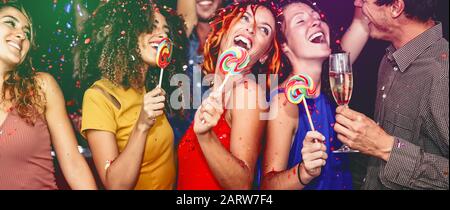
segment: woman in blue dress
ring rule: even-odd
[[[330,42],[330,30],[328,26],[322,19],[317,9],[309,1],[289,0],[281,0],[281,6],[283,10],[281,31],[283,35],[282,46],[283,53],[289,62],[285,63],[283,71],[284,79],[300,74],[306,74],[312,78],[316,89],[312,98],[307,101],[316,132],[312,132],[303,104],[296,105],[289,103],[284,93],[284,88],[287,82],[280,83],[280,87],[274,94],[271,101],[271,112],[274,117],[268,122],[267,138],[262,169],[263,176],[261,189],[308,190],[339,190],[352,189],[352,182],[346,154],[333,154],[332,150],[340,148],[341,144],[337,139],[333,127],[335,120],[335,104],[321,87],[321,80],[323,73],[323,63],[331,55]],[[368,38],[367,22],[363,20],[360,11],[357,11],[353,23],[343,39],[343,49],[351,53],[353,61],[358,56]]]

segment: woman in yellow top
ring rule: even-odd
[[[173,189],[175,178],[174,138],[173,131],[165,115],[169,109],[165,104],[166,100],[166,93],[162,88],[157,88],[159,76],[159,70],[156,66],[157,47],[163,38],[170,38],[174,43],[174,62],[165,70],[165,78],[175,74],[180,62],[184,60],[185,51],[182,46],[186,41],[182,19],[175,15],[173,11],[165,6],[153,5],[143,0],[112,0],[99,8],[85,26],[85,35],[82,41],[80,64],[82,78],[92,79],[101,76],[100,80],[96,81],[85,93],[83,101],[83,115],[81,132],[88,141],[98,173],[106,189],[145,189],[166,190]],[[170,90],[168,79],[164,79],[163,88]],[[146,94],[146,82],[149,89],[154,89]]]

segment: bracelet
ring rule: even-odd
[[[302,162],[298,164],[297,171],[298,179],[300,183],[304,186],[307,186],[307,184],[303,183],[303,182],[300,175],[301,171],[300,170],[300,166],[304,163]]]
[[[108,159],[105,163],[105,167],[104,168],[106,172],[111,165],[113,161],[109,160]]]

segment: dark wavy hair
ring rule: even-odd
[[[177,74],[185,74],[185,70],[187,69],[188,54],[188,50],[189,42],[186,32],[186,27],[185,22],[183,18],[177,14],[175,10],[165,5],[160,5],[157,1],[155,4],[159,11],[165,18],[168,25],[169,30],[168,37],[172,40],[173,44],[173,54],[170,66],[165,69],[163,82],[162,86],[167,92],[168,96],[170,96],[176,89],[185,84],[178,84],[178,86],[171,86],[169,78]],[[146,86],[148,90],[154,89],[158,85],[160,74],[160,67],[150,67],[147,77],[146,82]],[[173,117],[174,115],[181,118],[184,117],[183,109],[176,111],[170,108],[172,106],[167,106],[166,110],[169,115]],[[179,101],[184,100],[184,97],[180,95]],[[168,102],[170,97],[167,97]]]
[[[220,48],[220,44],[224,35],[236,20],[242,17],[245,12],[247,7],[251,6],[254,14],[258,8],[262,6],[270,10],[275,18],[278,14],[278,9],[273,1],[265,0],[242,0],[234,3],[225,8],[219,10],[219,12],[211,23],[212,30],[205,45],[204,52],[205,60],[203,66],[204,71],[214,74]],[[268,53],[272,56],[270,60],[264,64],[257,62],[253,68],[252,73],[278,74],[280,66],[280,60],[281,54],[280,47],[277,40],[277,34],[275,33],[271,51]],[[267,77],[267,85],[270,86],[270,77]]]
[[[116,85],[124,87],[125,89],[132,88],[140,91],[144,86],[151,89],[157,86],[159,77],[159,69],[156,68],[144,69],[144,62],[139,54],[138,37],[144,33],[151,33],[154,28],[154,15],[156,11],[163,15],[168,23],[169,31],[168,36],[174,42],[173,55],[171,65],[165,69],[165,76],[166,78],[183,71],[183,67],[187,59],[187,51],[186,47],[188,42],[183,19],[171,8],[146,0],[112,0],[97,9],[88,20],[85,25],[84,33],[79,37],[80,43],[78,47],[80,51],[80,58],[79,62],[80,74],[80,80],[83,81],[82,90],[89,88],[94,82],[102,77],[106,78]],[[176,87],[170,87],[170,80],[164,79],[162,85],[169,95]],[[145,69],[149,71],[145,82],[142,73]]]
[[[45,109],[45,98],[41,91],[41,89],[36,80],[36,70],[33,66],[32,59],[32,55],[35,50],[36,46],[34,42],[35,38],[35,33],[33,29],[32,21],[31,17],[25,9],[20,1],[14,0],[4,0],[0,2],[0,11],[5,8],[10,7],[18,10],[28,18],[30,24],[31,36],[29,37],[31,45],[30,50],[27,54],[23,62],[14,69],[6,73],[3,79],[4,79],[3,89],[1,93],[1,99],[10,102],[20,117],[26,121],[29,125],[34,125],[37,119],[43,116],[43,113]]]
[[[297,3],[302,3],[307,5],[313,9],[320,14],[323,21],[328,24],[326,17],[318,6],[314,3],[309,0],[279,0],[278,6],[281,10],[285,9],[290,5]],[[332,97],[331,92],[329,81],[329,71],[328,66],[329,68],[328,60],[322,65],[321,84],[321,92],[326,94]],[[288,79],[289,74],[291,73],[293,68],[287,56],[283,54],[282,57],[282,70],[279,76],[280,80],[279,82],[281,83]],[[330,47],[334,52],[338,52],[342,51],[340,45],[336,44],[336,41],[338,37],[338,33],[334,33],[330,26]],[[282,26],[285,20],[283,15],[278,15],[278,22],[280,25],[280,36],[279,43],[286,43],[286,38],[284,34]]]
[[[406,17],[422,22],[425,22],[431,19],[437,18],[436,17],[436,15],[438,7],[438,0],[404,0],[405,6],[405,11]],[[391,5],[395,1],[393,0],[377,0],[375,3],[379,6],[387,5]]]

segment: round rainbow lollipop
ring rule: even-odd
[[[162,84],[163,73],[163,70],[170,65],[171,60],[172,56],[173,49],[173,45],[171,40],[167,38],[163,38],[165,39],[162,39],[159,45],[157,50],[157,54],[156,58],[157,64],[161,69],[159,85],[160,88]]]
[[[218,60],[218,64],[221,72],[226,75],[226,77],[224,81],[220,87],[219,86],[219,91],[220,93],[229,79],[231,77],[229,76],[238,75],[247,67],[250,62],[250,58],[248,52],[244,48],[238,47],[231,47],[223,52],[220,56]]]
[[[219,67],[221,72],[226,75],[225,79],[217,91],[220,93],[222,92],[225,85],[231,76],[235,75],[239,75],[248,65],[250,62],[250,58],[248,52],[244,48],[238,47],[231,47],[223,52],[219,57],[218,60],[218,64],[217,64]],[[201,123],[205,123],[204,119]]]
[[[313,80],[307,75],[296,75],[291,78],[288,81],[285,88],[286,96],[289,101],[290,102],[294,104],[300,104],[304,99],[313,97],[315,93],[315,90]]]
[[[220,69],[224,74],[228,74],[237,75],[241,73],[249,63],[250,62],[250,58],[247,51],[244,49],[240,47],[232,47],[222,53],[218,60],[219,62]]]
[[[308,107],[306,99],[311,98],[315,95],[316,89],[314,86],[313,80],[309,76],[304,74],[299,74],[301,75],[296,75],[289,79],[287,83],[286,84],[285,90],[285,94],[289,102],[297,105],[303,102],[304,107],[309,121],[310,126],[312,131],[316,131],[315,130],[310,113]]]

